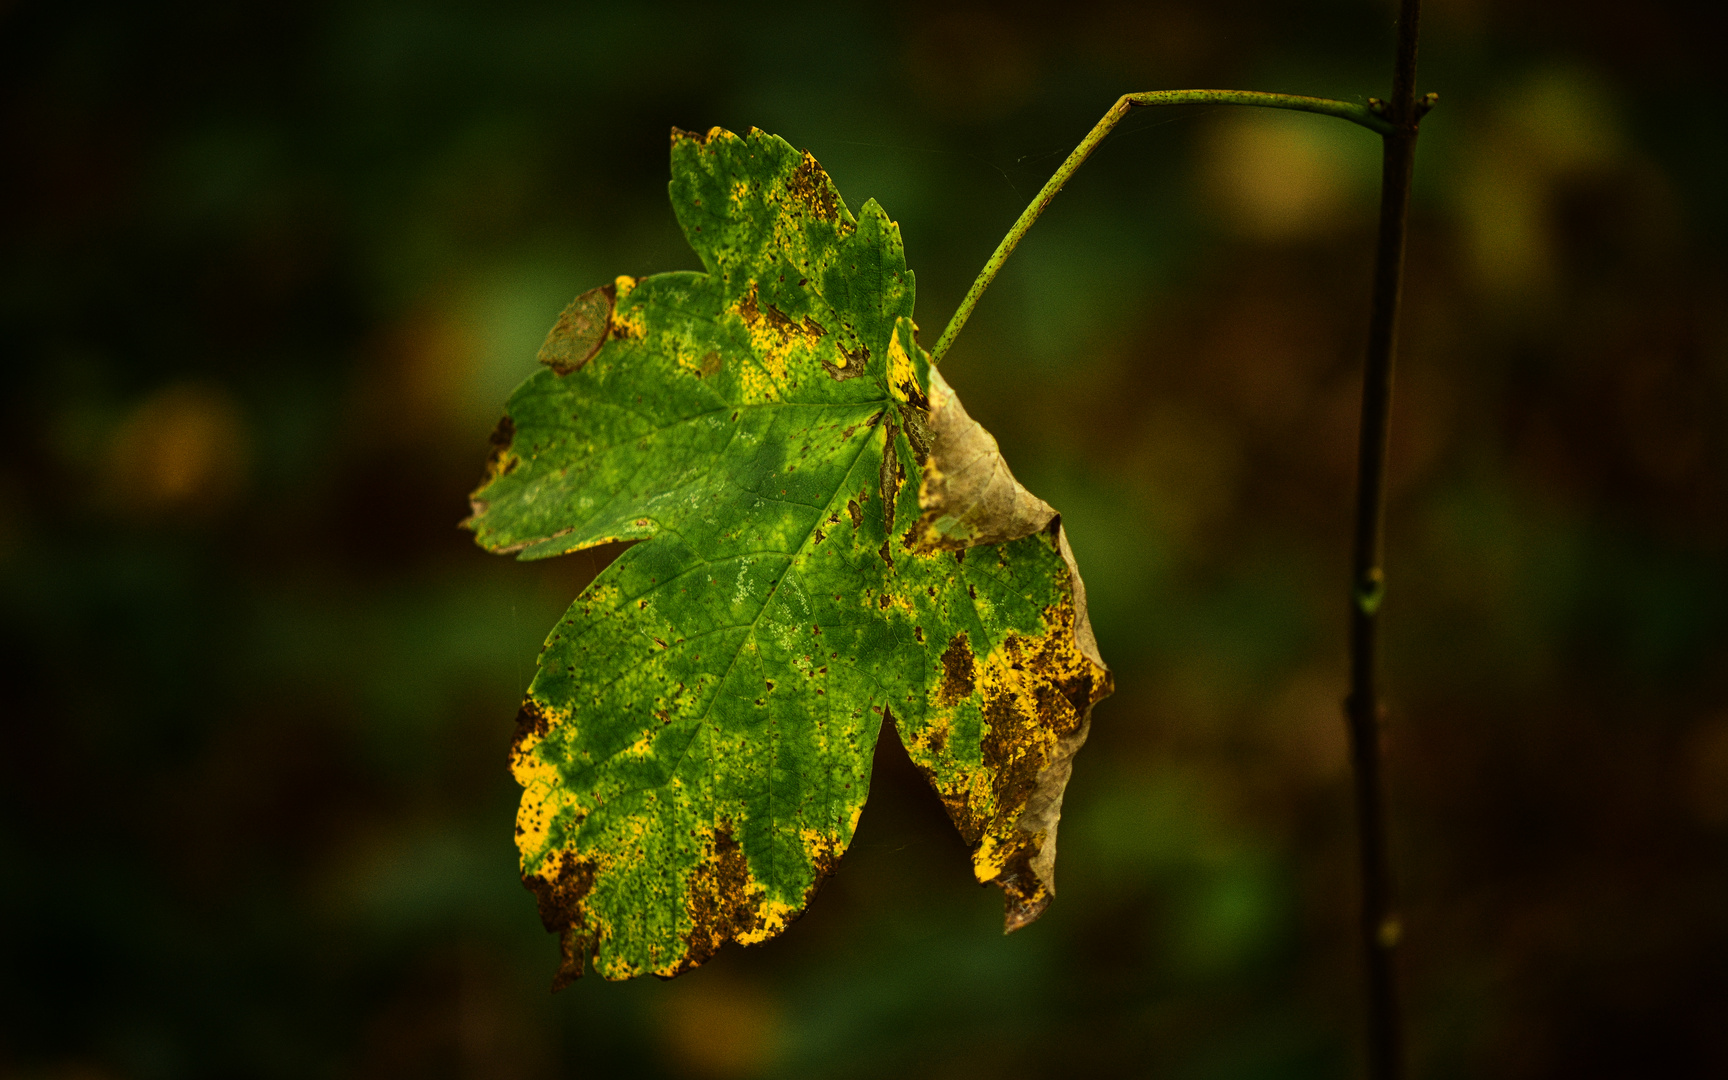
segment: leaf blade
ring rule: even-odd
[[[565,949],[560,981],[578,976],[588,960],[607,978],[675,974],[703,962],[727,941],[765,941],[798,915],[848,845],[867,796],[872,752],[882,721],[891,716],[975,852],[977,876],[1005,887],[1012,923],[1031,919],[1048,899],[1055,822],[1021,829],[1026,801],[1066,766],[1109,673],[1076,648],[1076,577],[1053,514],[996,529],[990,547],[924,542],[952,408],[964,414],[913,338],[913,286],[896,227],[872,199],[854,218],[814,159],[759,131],[742,138],[716,129],[701,137],[674,133],[673,205],[708,273],[626,278],[577,298],[542,351],[557,360],[514,393],[469,525],[486,548],[536,559],[616,540],[639,540],[585,588],[548,638],[521,714],[512,761],[524,794],[517,820],[524,878]],[[963,695],[951,684],[955,641],[983,646]],[[1083,667],[1087,682],[1078,697],[1057,690]]]

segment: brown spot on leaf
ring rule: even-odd
[[[756,287],[752,286],[751,291],[739,300],[736,309],[740,317],[755,335],[765,330],[772,333],[783,346],[800,345],[809,352],[819,355],[824,350],[819,343],[829,332],[812,318],[807,317],[801,322],[794,320],[774,304],[762,304]],[[854,378],[857,373],[850,372],[824,358],[819,361],[833,378],[842,379]]]
[[[591,289],[576,297],[564,310],[539,350],[538,361],[550,367],[560,377],[568,375],[584,366],[600,351],[612,329],[612,315],[614,310],[615,286],[608,284]]]
[[[900,428],[898,424],[892,421],[887,425],[883,457],[879,470],[879,488],[883,502],[884,529],[892,535],[898,494],[902,478],[902,471],[897,452],[896,442]]]
[[[1073,756],[1086,739],[1091,708],[1112,691],[1111,673],[1093,660],[1078,633],[1080,617],[1074,603],[1066,599],[1043,610],[1044,635],[1012,634],[985,655],[974,655],[964,635],[956,635],[942,655],[941,678],[931,698],[938,712],[922,735],[923,742],[914,759],[931,780],[962,837],[974,847],[974,867],[979,880],[1000,885],[1006,901],[1005,928],[1011,932],[1036,919],[1052,899],[1057,825]],[[977,702],[984,724],[979,743],[981,770],[939,757],[951,739],[942,718],[967,700]]]
[[[821,358],[821,362],[826,372],[837,381],[844,381],[862,376],[866,370],[866,365],[870,354],[868,348],[861,345],[857,350],[848,350],[841,346],[835,345],[839,359],[831,360],[825,357]]]
[[[686,955],[677,966],[677,973],[696,967],[710,959],[724,943],[760,928],[757,897],[763,890],[751,879],[746,855],[733,836],[730,825],[721,822],[715,828],[707,857],[691,872],[686,889],[686,905],[692,923]]]
[[[858,502],[854,499],[849,499],[847,505],[848,512],[855,530],[861,527],[862,515]]]
[[[1035,694],[1030,702],[1006,692],[986,695],[983,711],[987,729],[980,742],[983,761],[994,773],[994,788],[999,805],[1022,806],[1044,764],[1041,754],[1025,752],[1027,746],[1038,746],[1037,730],[1051,702],[1042,694]],[[1010,635],[1010,648],[1022,640]],[[1049,721],[1059,722],[1067,718],[1048,716]]]
[[[1004,891],[1006,908],[1005,932],[1011,933],[1036,920],[1050,904],[1053,894],[1035,870],[1034,863],[1039,850],[1038,838],[1022,834],[1025,838],[1007,859],[995,883]]]
[[[542,920],[549,931],[560,932],[581,923],[580,904],[593,886],[595,866],[572,851],[564,850],[552,857],[539,873],[524,876],[524,884],[536,895]]]
[[[839,196],[828,176],[810,153],[805,151],[801,161],[788,182],[788,191],[821,219],[836,223],[840,221],[840,205]]]
[[[507,414],[502,417],[489,437],[490,450],[486,466],[486,477],[483,485],[511,472],[519,464],[519,459],[510,453],[516,432],[512,418]],[[484,506],[477,505],[473,508],[476,516],[484,512]]]
[[[898,387],[911,405],[926,413],[931,409],[928,399],[913,380],[907,379],[900,382]]]
[[[528,738],[537,738],[542,736],[550,729],[550,721],[534,698],[524,699],[517,716],[515,732],[512,741],[512,755]]]
[[[975,662],[966,631],[962,631],[953,638],[941,656],[944,675],[938,690],[938,701],[946,705],[970,697],[975,687]]]
[[[1110,672],[1094,668],[1074,647],[1072,610],[1051,609],[1043,615],[1052,632],[1036,639],[1010,634],[1003,645],[1003,662],[1017,674],[1018,694],[1008,685],[988,687],[983,709],[989,729],[980,743],[984,762],[994,771],[998,806],[1023,806],[1047,763],[1043,752],[1027,749],[1042,746],[1051,734],[1058,742],[1081,731],[1091,706],[1112,692]]]
[[[719,126],[711,127],[706,133],[687,131],[674,126],[671,129],[671,141],[675,144],[682,140],[692,141],[699,146],[704,147],[717,136],[727,136],[732,134]]]
[[[824,842],[816,843],[808,852],[814,873],[814,881],[806,895],[806,904],[823,881],[837,870],[842,854],[839,843],[835,840],[825,838]],[[801,910],[798,917],[803,916]]]
[[[1094,700],[1093,691],[1095,681],[1091,671],[1087,670],[1064,677],[1060,676],[1053,678],[1053,684],[1076,712],[1083,712],[1089,708]]]
[[[548,859],[537,874],[523,875],[523,885],[535,894],[540,915],[547,930],[560,934],[562,958],[553,982],[553,990],[557,991],[580,977],[593,949],[581,903],[592,888],[595,875],[594,864],[569,850],[565,850]]]
[[[721,370],[723,362],[721,355],[716,351],[711,350],[704,355],[697,370],[698,376],[705,378],[714,374]]]

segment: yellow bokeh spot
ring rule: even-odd
[[[248,464],[247,433],[239,407],[230,395],[216,387],[188,384],[162,389],[139,404],[118,428],[110,444],[110,483],[121,503],[131,509],[147,512],[208,509],[234,496],[244,484]]]
[[[1340,222],[1349,209],[1371,205],[1351,196],[1365,192],[1372,181],[1376,146],[1361,133],[1321,118],[1259,110],[1242,110],[1219,118],[1203,158],[1202,186],[1207,197],[1234,231],[1265,241],[1295,239],[1323,232]]]
[[[661,1013],[662,1045],[682,1075],[721,1080],[759,1075],[773,1063],[785,1021],[778,1003],[755,985],[717,977],[698,980],[681,980],[669,987]]]

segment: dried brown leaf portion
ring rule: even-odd
[[[539,351],[537,359],[560,376],[565,376],[581,368],[597,354],[611,332],[616,293],[615,285],[609,284],[591,289],[577,296],[563,311]]]
[[[1057,830],[1073,758],[1088,736],[1092,708],[1113,690],[1113,680],[1100,656],[1087,613],[1084,587],[1057,512],[1017,483],[992,435],[968,415],[951,387],[933,368],[929,375],[928,446],[919,487],[920,517],[905,540],[913,550],[963,552],[976,547],[1005,545],[1031,537],[1056,549],[1067,575],[1058,585],[1059,600],[1042,611],[1042,634],[1011,634],[980,655],[965,635],[956,635],[940,655],[941,672],[927,721],[908,742],[909,752],[927,775],[965,839],[974,846],[974,869],[979,882],[996,883],[1006,894],[1005,930],[1010,933],[1037,919],[1053,897]],[[979,761],[969,765],[953,743],[951,731],[967,724],[970,709],[982,726]]]
[[[935,368],[930,369],[930,447],[920,486],[920,516],[908,546],[924,549],[960,549],[1015,540],[1043,529],[1056,516],[1053,509],[1018,483],[1001,454],[995,437],[968,415],[957,396]]]

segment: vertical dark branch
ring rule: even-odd
[[[1393,905],[1381,756],[1381,707],[1377,678],[1377,618],[1384,587],[1382,560],[1386,465],[1394,348],[1400,302],[1412,167],[1419,115],[1414,92],[1419,0],[1401,0],[1392,96],[1381,108],[1396,130],[1383,136],[1382,196],[1361,412],[1351,608],[1351,686],[1346,708],[1354,771],[1362,895],[1361,932],[1367,974],[1369,1075],[1375,1080],[1397,1080],[1403,1073],[1403,1050],[1394,961],[1400,926]]]

